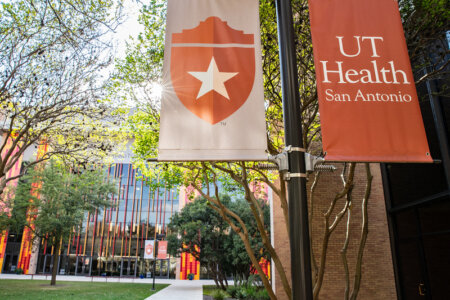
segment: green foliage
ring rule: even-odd
[[[227,224],[216,211],[211,208],[206,200],[201,198],[198,198],[187,205],[179,212],[172,217],[169,227],[171,233],[167,238],[169,242],[168,251],[171,255],[178,255],[182,252],[186,252],[191,254],[199,260],[202,265],[207,267],[213,277],[218,268],[223,275],[228,274],[237,274],[240,276],[248,276],[250,272],[252,264],[242,241],[237,234],[232,231]],[[222,202],[233,211],[240,214],[241,217],[246,224],[251,238],[251,245],[260,260],[261,256],[267,259],[271,259],[265,250],[257,231],[256,225],[247,202],[241,199],[237,199],[233,201],[227,196],[221,196]],[[269,218],[269,208],[263,205],[263,211],[265,215],[267,223]]]
[[[164,38],[166,2],[158,0],[153,0],[141,6],[138,22],[144,26],[144,31],[139,33],[136,39],[131,38],[127,45],[125,58],[116,60],[116,65],[110,88],[111,97],[129,107],[134,108],[138,106],[139,110],[132,109],[129,115],[128,121],[123,129],[133,134],[136,158],[143,165],[147,158],[156,156],[156,150],[159,139],[159,131],[160,85],[164,52]]]
[[[245,200],[240,199],[229,203],[228,208],[235,213],[239,215],[246,225],[249,234],[250,242],[253,251],[256,255],[258,260],[264,258],[270,261],[270,256],[265,248],[259,233],[255,219],[248,204]],[[225,245],[223,246],[229,251],[228,255],[230,262],[234,267],[234,271],[233,274],[240,274],[247,277],[249,276],[251,263],[250,259],[246,251],[244,244],[240,238],[236,233],[232,232],[227,240],[224,241]],[[266,232],[270,232],[270,209],[268,205],[263,202],[260,202],[260,206],[262,207],[264,224],[266,225]]]
[[[450,12],[447,0],[399,0],[400,13],[402,18],[405,35],[413,71],[416,80],[416,84],[422,83],[427,79],[438,79],[447,80],[445,84],[441,84],[441,89],[440,94],[448,97],[449,89],[448,75],[449,69],[449,65],[448,56],[450,52],[448,48],[448,42],[446,38],[446,32],[450,27]]]
[[[182,170],[174,164],[162,163],[147,163],[147,159],[157,157],[157,150],[159,139],[159,118],[161,83],[162,65],[164,57],[164,46],[166,1],[152,0],[143,4],[140,10],[139,23],[143,25],[144,30],[135,39],[131,38],[127,45],[125,58],[116,60],[116,68],[110,86],[110,97],[123,105],[131,108],[126,121],[123,125],[122,130],[128,133],[134,140],[133,146],[134,154],[134,165],[141,170],[147,183],[154,189],[161,187],[173,188],[181,184],[184,176]]]
[[[180,212],[173,215],[168,228],[174,233],[167,237],[172,243],[169,242],[168,252],[173,255],[177,255],[181,252],[188,252],[205,264],[211,260],[219,260],[222,255],[221,251],[224,251],[222,241],[225,237],[226,224],[214,210],[209,207],[207,201],[199,198],[185,206]],[[186,248],[182,248],[184,243]]]
[[[227,293],[232,297],[238,299],[263,300],[270,299],[270,298],[267,292],[260,284],[255,274],[251,274],[247,279],[245,276],[236,276],[234,279],[234,286],[227,287]]]
[[[270,296],[269,296],[267,291],[264,289],[260,289],[256,292],[255,297],[255,299],[262,300],[270,300]]]
[[[226,292],[220,289],[216,289],[212,291],[211,296],[212,296],[214,300],[221,300],[225,299],[228,295]]]
[[[310,152],[319,155],[321,151],[320,147],[321,137],[319,122],[317,96],[315,80],[315,71],[309,20],[308,1],[304,0],[291,1],[293,16],[293,23],[295,35],[295,50],[297,62],[297,68],[299,84],[299,93],[302,104],[302,123],[304,135],[303,139],[304,147]],[[281,83],[278,44],[277,19],[276,15],[275,2],[270,0],[260,1],[260,15],[264,89],[265,95],[266,119],[268,135],[268,149],[271,154],[276,154],[282,151],[284,147],[284,134]]]
[[[131,39],[127,47],[125,59],[118,60],[116,66],[117,70],[115,83],[119,85],[125,83],[130,87],[135,84],[138,86],[142,84],[146,81],[150,83],[154,81],[159,81],[164,55],[165,16],[166,12],[166,2],[159,0],[151,0],[142,5],[138,22],[144,26],[144,32],[139,33],[136,39]]]
[[[228,294],[233,298],[237,298],[237,292],[239,288],[237,286],[233,285],[234,286],[229,286],[226,291],[227,291]]]
[[[97,209],[110,206],[110,196],[116,192],[114,184],[106,182],[103,170],[92,170],[76,173],[71,172],[61,165],[52,162],[44,168],[35,169],[27,174],[18,185],[14,200],[9,201],[11,216],[3,215],[2,224],[16,230],[24,226],[31,228],[36,236],[47,240],[49,245],[55,245],[62,239],[69,237],[75,227],[79,226],[87,212],[93,212]]]

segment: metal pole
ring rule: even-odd
[[[290,246],[291,254],[291,266],[292,300],[312,300],[311,262],[310,261],[310,245],[308,223],[307,201],[304,151],[297,151],[303,147],[300,102],[298,86],[297,68],[295,50],[291,3],[287,0],[276,0],[279,46],[283,103],[283,108],[285,132],[285,143],[287,147],[291,146],[294,151],[288,153],[289,163],[289,172],[291,175],[288,185],[289,213]]]
[[[155,285],[156,269],[157,253],[157,241],[155,238],[154,243],[154,257],[153,274],[153,280],[152,291],[155,291]],[[155,230],[156,232],[156,228],[155,226]]]

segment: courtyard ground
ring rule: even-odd
[[[156,284],[156,291],[151,291],[152,285],[149,283],[145,284],[137,283],[118,283],[108,282],[57,281],[56,286],[50,286],[49,281],[41,280],[23,280],[5,279],[0,281],[0,299],[17,299],[26,300],[31,299],[35,300],[66,299],[70,300],[81,299],[91,300],[112,299],[110,300],[118,299],[141,300],[146,298],[160,290],[168,286],[168,284]]]

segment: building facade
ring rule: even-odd
[[[57,263],[58,273],[62,275],[114,276],[150,276],[153,271],[153,260],[144,259],[144,250],[145,240],[159,239],[164,238],[171,217],[179,208],[178,190],[161,187],[152,189],[146,182],[146,178],[130,163],[118,163],[110,165],[107,169],[107,178],[117,184],[117,194],[110,199],[112,207],[99,210],[92,214],[86,213],[83,223],[73,230],[71,237],[62,243],[59,261]],[[2,233],[0,248],[0,264],[2,273],[15,273],[19,268],[26,274],[41,274],[50,273],[55,264],[52,259],[53,247],[47,245],[46,241],[33,239],[30,231],[25,228],[23,232],[15,233]],[[156,276],[165,277],[175,277],[176,259],[168,257],[167,259],[158,259],[155,266]]]

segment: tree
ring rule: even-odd
[[[168,236],[169,244],[169,253],[176,255],[183,252],[191,254],[200,262],[202,266],[206,266],[209,274],[214,280],[217,286],[225,290],[228,285],[226,276],[231,274],[243,277],[248,278],[253,267],[250,259],[245,250],[245,246],[241,240],[220,215],[212,208],[210,203],[204,198],[198,198],[194,201],[189,203],[178,213],[173,216],[169,228],[172,233]],[[257,229],[249,207],[246,201],[241,199],[232,200],[226,195],[222,197],[223,203],[233,211],[241,215],[249,230],[251,238],[251,245],[254,252],[258,254],[258,262],[263,258],[270,261],[270,256],[266,252],[260,238],[257,233]],[[268,223],[269,215],[269,210],[268,205],[263,205],[266,224]]]
[[[239,214],[246,225],[251,238],[250,243],[254,253],[257,253],[257,260],[260,261],[263,259],[266,261],[270,261],[270,255],[265,248],[258,231],[257,223],[253,217],[251,209],[248,203],[245,199],[240,198],[231,202],[228,206],[234,213]],[[245,245],[237,234],[233,231],[228,230],[231,238],[232,239],[226,240],[225,249],[227,249],[228,258],[231,262],[234,269],[232,273],[239,276],[242,278],[249,278],[250,275],[255,269],[245,249]],[[266,231],[270,234],[270,210],[269,203],[262,199],[258,199],[262,209],[264,222]]]
[[[116,121],[112,110],[104,99],[101,71],[112,61],[109,53],[112,44],[105,39],[105,35],[116,27],[121,17],[121,1],[97,1],[49,0],[42,1],[22,0],[0,3],[0,59],[1,63],[0,68],[0,124],[3,137],[0,143],[0,195],[7,183],[23,175],[29,167],[57,155],[82,163],[92,162],[111,150],[115,142],[113,128]],[[25,166],[19,175],[9,178],[5,175],[19,160],[26,150],[38,144],[48,145],[47,151],[36,160]]]
[[[446,36],[450,23],[450,13],[447,2],[442,0],[400,0],[399,5],[403,23],[407,45],[415,79],[417,85],[430,79],[448,79],[450,61],[448,57],[450,50],[448,46],[448,39]],[[442,95],[448,96],[449,88],[447,84],[441,92]]]
[[[51,285],[56,284],[57,264],[63,240],[68,239],[74,228],[79,227],[88,211],[92,213],[97,209],[110,206],[110,198],[116,191],[114,184],[107,182],[102,170],[90,170],[82,172],[72,172],[64,166],[51,161],[45,168],[37,168],[30,170],[21,180],[17,188],[14,199],[9,199],[6,203],[9,213],[1,212],[0,217],[0,230],[10,229],[18,231],[25,227],[32,231],[35,238],[44,239],[48,245],[54,247],[53,256],[53,265]]]
[[[274,263],[277,271],[281,278],[285,292],[290,298],[290,285],[280,257],[272,245],[267,222],[264,218],[263,205],[258,199],[259,192],[257,188],[259,181],[256,173],[251,167],[256,167],[256,169],[268,179],[270,175],[258,169],[256,164],[252,164],[247,162],[229,163],[221,163],[213,162],[209,163],[191,164],[182,166],[186,169],[185,176],[185,185],[192,185],[198,193],[209,201],[209,205],[221,216],[230,227],[240,238],[251,261],[271,299],[277,299],[268,278],[260,266],[258,257],[261,247],[256,252],[252,245],[252,239],[256,236],[261,239],[264,251],[267,251]],[[252,217],[256,225],[256,232],[252,232],[243,220],[242,210],[235,212],[226,206],[222,198],[219,193],[219,182],[228,177],[243,188],[244,198],[251,212]]]
[[[217,286],[225,289],[226,285],[226,274],[229,270],[225,256],[224,241],[229,238],[226,233],[227,225],[208,205],[205,199],[198,198],[194,201],[186,205],[180,212],[173,215],[168,230],[172,233],[168,236],[169,254],[177,256],[181,253],[190,253],[200,262],[202,266],[206,266],[208,273],[214,280]]]

